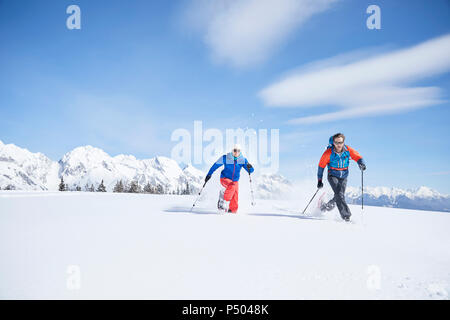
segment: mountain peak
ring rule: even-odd
[[[85,145],[87,146],[83,146],[77,147],[65,154],[62,159],[62,163],[70,160],[75,161],[93,161],[95,162],[100,161],[106,158],[110,158],[110,156],[105,152],[102,149],[94,147],[90,145]]]
[[[101,149],[96,147],[94,147],[90,145],[83,145],[85,146],[80,146],[75,148],[71,151],[69,152],[74,152],[78,153],[85,152],[89,153],[94,152],[105,152]]]
[[[24,148],[21,148],[13,144],[4,144],[1,141],[0,156],[0,167],[2,175],[0,177],[0,188],[9,187],[22,190],[45,190],[52,189],[56,186],[53,182],[57,179],[58,168],[57,164],[41,153],[33,153]]]
[[[425,198],[441,197],[442,195],[436,191],[428,187],[424,186],[421,186],[415,190],[415,196]]]
[[[198,169],[191,164],[187,164],[183,169],[183,172],[188,175],[193,176],[201,177],[203,179],[204,175],[205,176],[204,172]]]
[[[135,156],[131,155],[120,154],[116,156],[113,158],[119,161],[135,161],[137,160]]]

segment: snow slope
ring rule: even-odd
[[[290,194],[294,192],[292,184],[288,180],[282,176],[278,174],[260,174],[255,180],[255,187],[256,193],[258,198],[265,199],[278,199],[283,198],[286,194]]]
[[[0,187],[6,188],[7,187],[25,190],[46,190],[50,189],[57,190],[58,172],[58,165],[41,153],[32,153],[26,149],[20,148],[12,144],[5,144],[0,140]]]
[[[374,299],[449,299],[450,282],[450,214],[445,213],[374,207],[366,207],[362,218],[359,206],[351,206],[355,223],[340,222],[335,211],[323,216],[314,215],[314,204],[308,216],[300,216],[296,211],[305,206],[309,194],[299,195],[296,201],[258,200],[255,207],[249,206],[248,186],[241,186],[239,214],[217,215],[214,209],[216,191],[209,186],[193,212],[188,212],[195,197],[191,196],[100,193],[0,191],[0,298],[44,298],[78,299],[85,298],[217,299],[307,299],[314,298],[347,299],[351,298]],[[66,284],[73,280],[73,265],[80,270],[80,289]]]

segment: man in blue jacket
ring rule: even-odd
[[[225,167],[221,172],[220,181],[225,190],[221,195],[218,204],[218,208],[232,213],[236,213],[238,209],[238,184],[241,169],[243,168],[250,174],[254,171],[253,167],[241,153],[240,145],[236,144],[231,152],[220,157],[213,165],[210,169],[205,179],[205,183],[210,179],[215,170],[216,170],[223,165]]]

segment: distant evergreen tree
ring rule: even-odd
[[[81,191],[81,187],[78,185],[77,185],[75,190],[77,191]]]
[[[158,184],[156,190],[156,194],[162,194],[164,193],[163,186],[160,184]]]
[[[66,191],[66,184],[65,184],[62,176],[60,182],[59,187],[59,191]]]
[[[186,193],[187,195],[191,194],[191,192],[190,187],[188,182],[186,182]]]
[[[104,184],[103,179],[97,189],[97,192],[106,192],[106,188]]]
[[[65,184],[65,191],[71,191],[68,184]]]
[[[95,192],[95,188],[93,184],[92,183],[90,189],[89,187],[89,192]]]
[[[90,191],[90,187],[89,186],[87,182],[84,188],[85,191],[88,192]]]
[[[124,192],[124,186],[122,180],[118,180],[120,181],[117,181],[115,186],[114,187],[113,192],[117,193],[121,193]]]
[[[138,183],[137,181],[133,180],[130,184],[129,189],[128,187],[128,192],[131,193],[139,193],[141,192],[141,188]]]
[[[149,182],[147,182],[147,183],[144,187],[143,191],[145,192],[143,193],[147,193],[151,194],[154,193],[153,187],[151,186]]]

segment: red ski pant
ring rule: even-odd
[[[232,213],[236,213],[238,209],[238,181],[233,181],[227,178],[221,178],[220,181],[223,187],[225,187],[224,198],[225,201],[230,201],[229,208]]]

